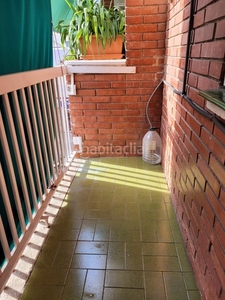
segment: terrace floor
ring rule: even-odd
[[[65,197],[55,220],[51,226],[46,239],[23,292],[19,300],[65,300],[91,299],[104,300],[186,300],[201,299],[190,264],[186,255],[170,196],[162,169],[160,165],[148,165],[139,157],[131,157],[129,158],[113,158],[75,159],[72,164],[76,169],[76,174],[69,186]]]

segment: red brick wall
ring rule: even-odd
[[[83,155],[94,156],[110,156],[141,155],[141,150],[142,138],[149,128],[145,113],[145,106],[151,94],[163,75],[165,46],[165,31],[167,0],[126,0],[126,54],[128,66],[136,66],[136,74],[76,74],[74,76],[77,89],[77,96],[70,97],[70,101],[72,128],[73,135],[78,135],[82,137],[84,149]],[[162,91],[159,91],[153,98],[150,105],[150,118],[154,126],[160,127],[162,95]]]
[[[173,200],[174,205],[188,253],[202,294],[202,299],[225,299],[225,178],[225,134],[211,121],[192,108],[185,99],[174,93],[170,87],[165,86],[164,91],[162,118],[163,165]],[[205,107],[205,100],[197,94],[201,90],[218,88],[221,82],[224,64],[225,44],[225,0],[197,0],[194,15],[194,29],[192,33],[190,57],[188,66],[187,89],[187,95],[201,107]],[[176,89],[182,92],[189,13],[190,9],[190,1],[174,0],[169,5],[167,27],[165,70],[165,79]]]

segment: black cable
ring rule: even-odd
[[[148,114],[148,108],[151,100],[155,93],[163,82],[163,78],[155,88],[153,92],[149,98],[147,103],[146,106],[146,115],[148,122],[150,126],[150,130],[153,129],[153,127],[149,117]],[[154,129],[158,129],[156,128],[154,128]]]
[[[186,86],[187,80],[188,66],[190,55],[191,36],[191,34],[193,29],[194,15],[194,8],[195,0],[191,0],[190,5],[190,14],[189,21],[188,34],[187,39],[186,54],[185,63],[184,72],[183,85],[182,90],[182,94],[185,94],[186,96]]]
[[[212,114],[203,109],[199,106],[191,99],[187,96],[183,94],[179,91],[177,90],[170,84],[164,80],[162,80],[164,84],[165,84],[170,87],[173,91],[175,93],[180,96],[188,102],[191,107],[204,116],[209,119],[215,124],[216,124],[219,129],[225,134],[225,124],[217,118]]]

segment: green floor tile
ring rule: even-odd
[[[163,300],[167,300],[166,295],[166,293],[164,285],[163,273],[161,272],[154,272],[146,271],[144,274],[145,280],[146,298],[146,299],[153,300],[159,300],[157,299]]]
[[[177,271],[177,272],[181,271],[180,268],[179,262],[177,258],[178,257],[164,256],[144,256],[144,268],[145,270],[158,271]]]
[[[55,300],[61,300],[61,296],[63,292],[63,286],[51,286],[51,288],[49,288],[49,286],[44,285],[38,286],[40,285],[35,285],[28,283],[25,290],[20,298],[20,300],[50,300],[48,299]],[[69,300],[68,297],[67,300]]]
[[[64,290],[63,291],[62,299],[60,300],[78,300],[82,299],[83,289],[84,291],[84,286],[86,278],[87,270],[75,269],[70,269],[68,273],[68,275]]]
[[[182,274],[179,272],[164,272],[163,274],[165,283],[165,287],[167,298],[169,300],[180,300],[180,299],[184,300],[188,300],[187,291],[186,291],[184,282]]]
[[[56,240],[48,239],[48,243],[45,243],[45,244],[36,262],[35,267],[40,268],[46,268],[51,267],[53,263],[59,248],[61,243],[61,241]]]
[[[161,255],[166,256],[177,256],[177,254],[175,246],[173,243],[143,243],[142,246],[143,255],[152,255],[157,256]]]
[[[125,255],[126,255],[125,260],[125,269],[128,270],[143,270],[143,266],[142,251],[142,244],[138,242],[126,242],[126,246]]]
[[[71,268],[75,268],[80,269],[78,268],[85,269],[105,269],[106,265],[106,255],[88,254],[75,254],[72,259],[71,266]]]
[[[183,275],[184,280],[185,284],[187,290],[198,290],[198,289],[195,278],[193,272],[184,272]]]
[[[99,158],[83,160],[75,159],[71,166],[71,173],[77,171],[56,218],[51,226],[50,231],[25,289],[22,300],[82,300],[86,299],[107,300],[200,300],[200,295],[186,253],[162,169],[161,165],[151,165],[144,163],[141,157]],[[63,186],[61,191],[56,191],[56,197],[62,197],[63,191]]]
[[[97,220],[96,227],[95,226],[94,240],[97,241],[108,241],[109,239],[111,224],[111,220]]]
[[[107,259],[107,269],[124,269],[125,267],[125,243],[123,242],[109,242],[108,252]]]
[[[96,220],[83,220],[83,221],[80,231],[78,240],[93,240],[94,234],[95,234]]]
[[[129,271],[111,270],[107,270],[106,272],[105,285],[107,287],[114,287],[133,288],[144,288],[143,273],[142,271]]]
[[[124,230],[116,229],[111,229],[110,240],[111,241],[134,241],[138,242],[142,240],[141,239],[140,230],[136,229],[128,229]]]
[[[111,219],[111,210],[107,209],[96,209],[90,210],[92,209],[87,209],[85,213],[84,218],[89,219]]]
[[[74,251],[76,246],[76,242],[66,241],[62,241],[60,244],[59,248],[55,256],[54,261],[52,265],[52,267],[67,268],[70,266]]]
[[[105,271],[97,270],[88,270],[84,289],[83,296],[82,300],[86,300],[93,299],[97,300],[102,299],[104,282],[105,275]]]
[[[77,242],[77,246],[75,252],[75,253],[80,254],[107,254],[108,243],[104,242],[93,242],[79,241]]]
[[[29,284],[34,285],[46,285],[50,286],[59,285],[63,285],[65,284],[68,271],[68,268],[61,268],[56,267],[52,268],[34,268],[31,275],[29,279]]]
[[[188,300],[201,300],[201,295],[199,291],[187,291],[188,296]]]
[[[63,241],[67,240],[76,241],[78,237],[79,233],[79,229],[67,228],[61,229],[57,228],[53,228],[50,232],[49,234],[49,238],[56,240]]]
[[[104,288],[104,293],[103,300],[123,300],[127,299],[132,300],[144,300],[144,289],[137,289],[131,288],[133,289],[123,288]]]

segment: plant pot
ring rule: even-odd
[[[96,38],[93,35],[91,44],[89,46],[86,51],[86,55],[82,55],[82,59],[93,60],[113,59],[121,59],[123,56],[122,49],[124,40],[123,39],[121,36],[117,36],[116,39],[117,40],[112,40],[111,44],[106,44],[106,45],[105,49],[103,49],[101,44],[97,44]],[[82,40],[81,43],[82,45]]]

